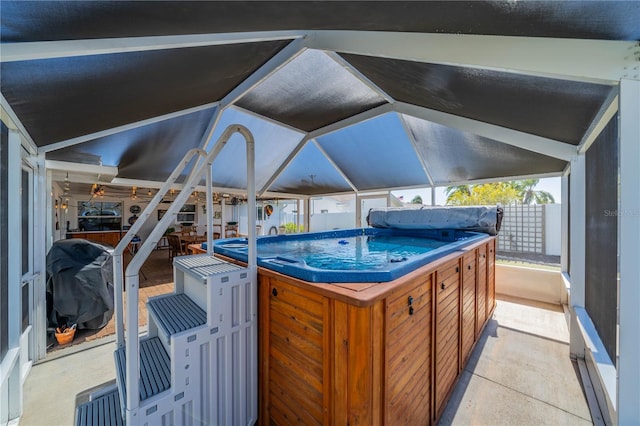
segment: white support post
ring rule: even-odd
[[[569,270],[569,206],[570,202],[569,197],[569,177],[567,175],[561,177],[561,195],[562,199],[561,208],[561,270],[562,274],[568,274]]]
[[[585,309],[585,281],[586,231],[586,158],[583,153],[571,161],[570,196],[571,210],[570,243],[571,248],[570,259],[570,280],[571,284],[569,302],[572,311],[570,329],[570,352],[572,356],[583,358],[585,349],[583,338],[581,334],[575,309],[577,307]]]
[[[220,238],[226,238],[225,225],[227,220],[226,207],[226,198],[222,196],[221,201],[221,231]]]
[[[21,278],[22,274],[21,267],[22,240],[21,229],[22,206],[20,190],[21,186],[21,137],[19,131],[9,130],[8,141],[8,163],[7,167],[8,203],[13,207],[7,209],[7,238],[11,246],[6,258],[8,270],[8,282],[2,284],[8,286],[8,352],[4,360],[8,361],[10,356],[12,365],[7,375],[9,395],[8,414],[9,420],[21,416],[23,397],[21,380],[20,349],[21,325]]]
[[[310,198],[305,198],[304,205],[304,228],[305,232],[309,232],[311,231],[310,227],[311,223],[311,202]]]
[[[206,194],[206,213],[207,239],[207,254],[212,256],[213,252],[213,205],[212,182],[212,165],[208,164],[206,176],[206,188],[207,186]]]
[[[622,79],[620,83],[619,174],[620,189],[618,219],[619,229],[619,302],[617,381],[617,418],[620,425],[640,423],[640,405],[638,397],[640,393],[640,340],[637,335],[640,328],[640,317],[638,310],[640,303],[640,173],[638,167],[640,161],[640,80],[630,80]]]
[[[34,282],[34,315],[33,322],[34,330],[33,334],[34,344],[33,360],[36,361],[46,358],[46,330],[47,326],[46,305],[46,256],[49,246],[48,242],[53,234],[52,218],[53,210],[51,194],[51,182],[46,179],[45,154],[40,152],[36,158],[36,167],[34,171],[35,184],[34,189],[34,236],[33,240],[34,248],[34,274],[38,275]]]

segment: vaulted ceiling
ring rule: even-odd
[[[572,157],[587,147],[616,112],[619,79],[638,78],[640,2],[617,1],[303,2],[62,1],[34,2],[1,1],[0,91],[3,121],[17,129],[57,168],[83,169],[86,165],[106,167],[114,173],[103,173],[101,179],[119,185],[160,186],[190,148],[210,147],[227,125],[239,123],[248,127],[256,138],[256,182],[259,193],[313,195],[446,185],[519,177],[560,175]],[[246,187],[244,145],[239,137],[231,139],[213,163],[213,185],[220,190],[241,190]]]

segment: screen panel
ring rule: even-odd
[[[617,278],[618,268],[617,264],[618,204],[618,120],[615,116],[586,153],[586,252],[585,307],[594,324],[612,362],[616,364],[616,332],[618,291]]]

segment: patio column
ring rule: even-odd
[[[618,424],[637,424],[640,420],[640,405],[637,400],[640,393],[640,340],[637,335],[640,328],[640,316],[638,312],[640,300],[640,171],[637,167],[640,163],[640,93],[640,80],[621,79],[620,93],[619,116],[620,120],[619,145],[620,154],[619,169],[620,192],[618,218],[619,232],[619,303],[617,382],[617,410]]]
[[[19,132],[9,129],[7,137],[8,143],[2,147],[4,160],[5,174],[7,185],[7,205],[13,207],[7,209],[6,214],[7,221],[6,236],[7,243],[5,260],[7,269],[7,282],[1,284],[6,287],[7,311],[5,319],[7,323],[6,335],[7,352],[0,361],[3,371],[0,384],[0,411],[2,411],[0,422],[7,422],[22,415],[23,393],[20,356],[21,352],[20,343],[21,331],[21,287],[22,243],[21,224],[22,206],[20,190],[21,186],[21,136]]]
[[[586,228],[586,206],[585,202],[586,196],[586,158],[584,154],[579,154],[571,161],[570,180],[570,257],[569,261],[570,275],[570,284],[569,305],[571,309],[570,340],[570,352],[573,357],[584,358],[585,347],[576,312],[576,307],[584,311],[585,303],[585,288]]]

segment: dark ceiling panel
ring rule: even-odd
[[[124,178],[157,181],[165,181],[189,149],[198,148],[215,108],[205,110],[159,122],[47,153],[46,158],[54,160],[67,161],[75,161],[79,158],[99,159],[104,166],[118,166],[118,178]]]
[[[166,50],[2,63],[0,83],[3,94],[38,146],[44,146],[52,143],[220,100],[225,95],[240,83],[288,43],[287,41],[269,42]]]
[[[390,113],[354,125],[318,138],[318,142],[327,154],[359,191],[373,190],[384,188],[392,188],[429,185],[428,179],[404,128],[397,114]]]
[[[343,54],[344,58],[392,97],[400,101],[497,125],[577,145],[595,117],[612,89],[610,86],[568,81],[486,70],[355,55]]]
[[[318,195],[330,193],[349,192],[354,192],[350,186],[331,163],[312,141],[307,143],[293,160],[285,169],[267,191],[295,194]]]
[[[301,29],[332,29],[472,34],[572,38],[640,40],[640,4],[636,1],[418,1],[339,1],[334,2],[306,1],[254,1],[143,1],[3,1],[0,35],[5,42],[190,34]]]
[[[384,99],[352,74],[322,52],[314,50],[306,50],[285,66],[238,101],[237,105],[278,121],[308,132],[357,114],[384,103]]]
[[[562,172],[567,165],[565,161],[526,150],[444,126],[404,115],[408,127],[416,142],[418,152],[426,162],[428,170],[437,185],[477,180],[519,176],[523,176]]]

